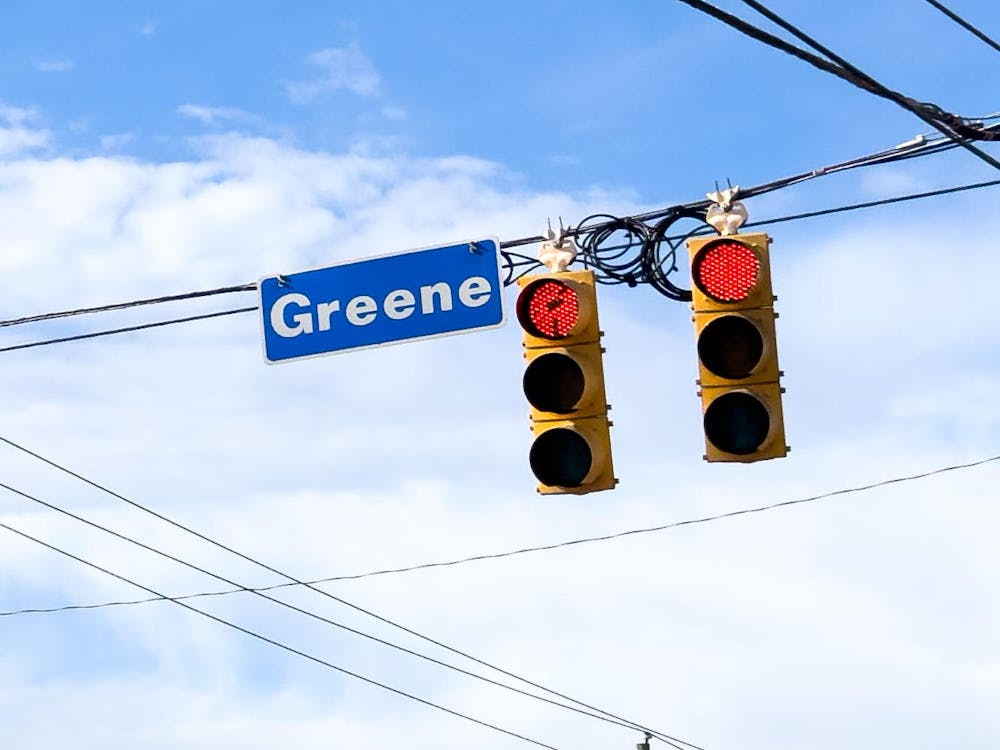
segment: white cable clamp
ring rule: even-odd
[[[743,203],[735,200],[739,192],[739,186],[732,186],[724,190],[717,190],[706,194],[707,198],[713,202],[706,212],[706,222],[713,226],[719,234],[724,236],[737,233],[739,229],[746,221],[748,217],[747,209]]]
[[[542,242],[538,256],[542,264],[552,273],[560,273],[566,271],[567,267],[574,261],[577,253],[575,245],[571,238],[567,237],[567,232],[563,225],[560,217],[560,227],[558,233],[552,229],[551,220],[549,220],[547,229],[543,235],[546,239]]]

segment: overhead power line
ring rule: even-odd
[[[258,306],[254,306],[178,318],[158,321],[137,325],[49,339],[4,347],[0,347],[0,353],[55,344],[88,339],[153,328],[244,313],[258,310]]]
[[[1000,52],[1000,45],[982,31],[974,26],[963,18],[936,0],[927,0],[928,3],[939,10],[965,29],[969,31],[997,51]]]
[[[679,0],[691,7],[709,15],[752,38],[795,57],[877,96],[890,100],[914,114],[964,148],[1000,171],[1000,161],[973,145],[971,140],[1000,140],[1000,135],[982,128],[933,104],[919,102],[888,88],[803,32],[783,18],[755,0],[741,0],[747,5],[828,58],[824,59],[802,49],[702,0]]]
[[[346,669],[314,655],[296,648],[181,601],[172,600],[177,605],[232,629],[243,633],[268,644],[336,671],[393,693],[528,743],[551,750],[559,750],[548,744],[460,712],[357,673]],[[13,527],[0,521],[0,527],[8,531],[103,573],[158,597],[168,598],[153,589]]]
[[[247,283],[239,285],[142,299],[93,307],[80,308],[76,309],[42,314],[0,321],[0,327],[5,327],[74,316],[126,309],[143,306],[173,302],[233,293],[256,291],[256,283]]]
[[[783,501],[763,506],[736,510],[718,514],[596,536],[581,538],[544,545],[527,547],[496,553],[486,553],[445,561],[429,562],[400,567],[380,569],[363,573],[333,576],[307,581],[310,585],[405,573],[428,569],[449,567],[488,560],[492,560],[598,542],[602,542],[711,522],[805,504],[927,478],[937,475],[972,468],[999,461],[1000,455],[983,459],[828,492],[803,498]],[[300,585],[288,582],[266,586],[233,589],[168,597],[158,597],[126,601],[113,601],[94,604],[61,606],[45,608],[30,608],[0,612],[0,617],[144,604],[166,599],[177,600],[228,595],[248,591],[268,591]]]
[[[393,627],[520,682],[603,715],[619,725],[650,732],[665,741],[680,742],[696,750],[703,750],[685,741],[604,710],[537,683],[414,630],[326,591],[241,552],[165,516],[0,435],[0,441],[106,494],[220,549],[281,577],[290,582],[309,589],[325,597]],[[449,668],[525,695],[572,710],[576,709],[483,677],[370,636],[235,583],[229,580],[93,523],[46,502],[0,483],[3,488],[141,547],[234,586],[241,591],[258,594],[274,602],[321,620],[335,626]],[[602,718],[586,712],[576,711],[597,718]]]
[[[865,202],[814,211],[806,212],[753,222],[747,222],[746,227],[769,225],[838,213],[887,205],[903,202],[949,194],[988,187],[1000,186],[1000,179],[924,192]]]
[[[955,148],[956,144],[949,142],[925,141],[922,135],[917,140],[918,147],[907,145],[840,164],[813,170],[743,190],[739,194],[744,197],[753,197],[821,176],[860,166],[883,164]],[[752,222],[744,226],[760,226],[874,207],[1000,185],[1000,180],[992,180],[928,191]],[[147,329],[256,311],[258,307],[254,306],[170,319],[124,327],[0,347],[0,353],[89,339]],[[0,328],[78,315],[116,310],[168,301],[188,299],[235,291],[253,291],[256,287],[253,283],[216,290],[207,290],[81,309],[48,313],[0,321]],[[581,234],[613,231],[623,224],[661,218],[672,209],[660,209],[652,212],[609,220],[571,230],[567,235],[576,236]],[[507,283],[512,283],[517,268],[529,269],[540,265],[537,259],[509,252],[510,248],[541,242],[545,238],[538,236],[501,242],[511,270]],[[603,252],[632,248],[634,242],[599,248]],[[703,200],[680,207],[695,210],[709,203]],[[666,241],[677,242],[689,235],[662,237]],[[1000,132],[1000,124],[989,127],[990,132]]]
[[[0,488],[145,550],[171,561],[235,587],[234,591],[250,593],[289,610],[404,653],[464,675],[542,702],[583,715],[632,730],[638,729],[635,725],[612,719],[523,690],[464,669],[343,624],[307,609],[291,604],[260,591],[243,586],[235,581],[137,540],[7,484],[0,482]],[[695,750],[701,750],[692,745]]]

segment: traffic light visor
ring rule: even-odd
[[[533,282],[524,287],[517,301],[517,317],[523,329],[534,336],[550,340],[556,340],[568,337],[574,330],[578,323],[580,315],[580,301],[577,292],[570,284],[551,278],[545,278]]]
[[[761,269],[761,261],[754,249],[745,243],[734,239],[723,238],[707,244],[699,250],[693,259],[692,266],[693,281],[701,292],[716,302],[739,302],[745,300],[757,285]]]

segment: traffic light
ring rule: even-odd
[[[617,482],[613,475],[609,428],[603,370],[603,352],[597,310],[594,275],[592,271],[564,271],[521,278],[518,282],[520,290],[516,306],[517,317],[523,330],[526,365],[523,378],[523,391],[530,405],[531,428],[534,438],[529,457],[530,466],[539,483],[538,492],[542,494],[584,494],[613,488]]]
[[[751,462],[785,456],[788,450],[785,441],[781,400],[780,371],[778,367],[775,326],[769,259],[769,238],[765,233],[694,238],[687,241],[692,279],[692,305],[696,334],[706,451],[705,460],[712,462]]]

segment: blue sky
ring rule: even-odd
[[[297,3],[7,3],[0,28],[0,266],[6,279],[0,319],[242,283],[267,275],[490,235],[505,240],[540,234],[549,218],[574,223],[595,212],[627,214],[699,199],[719,181],[749,186],[889,148],[929,129],[908,112],[755,42],[678,2],[605,6],[575,3]],[[1000,365],[994,341],[996,187],[771,227],[788,458],[745,466],[704,464],[690,309],[644,288],[600,287],[617,490],[580,497],[538,497],[526,460],[529,437],[518,326],[273,366],[263,363],[259,325],[252,314],[7,353],[0,371],[0,434],[301,579],[347,575],[650,527],[874,483],[1000,455]],[[996,602],[996,463],[764,513],[467,565],[327,583],[328,591],[543,684],[714,750],[773,748],[991,748],[1000,728],[1000,614]],[[0,743],[5,747],[83,748],[450,747],[514,748],[524,743],[357,682],[164,603],[0,617]],[[889,87],[965,116],[993,115],[1000,55],[921,0],[826,4],[786,1],[772,7]],[[433,668],[247,595],[195,600],[202,608],[339,665],[560,748],[629,747],[643,737]],[[274,584],[277,577],[196,541],[2,444],[0,480],[246,585]],[[990,166],[961,150],[819,178],[746,202],[752,221],[997,178]],[[0,520],[172,595],[225,588],[224,584],[136,549],[7,492],[0,494]],[[0,611],[141,598],[143,593],[3,531],[0,535]],[[1,346],[253,304],[250,294],[4,328]],[[304,589],[275,591],[283,600],[450,662],[460,659]],[[992,5],[982,0],[951,0],[948,6],[997,38]],[[719,5],[769,29],[743,4]]]

